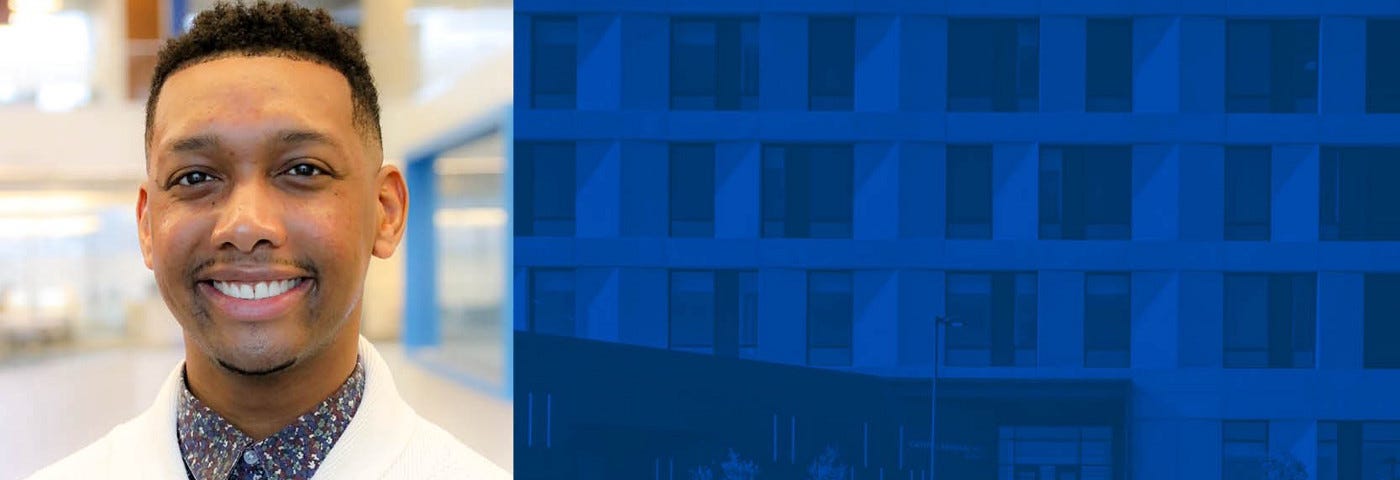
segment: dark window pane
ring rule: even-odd
[[[514,150],[515,160],[516,236],[573,236],[575,229],[575,145],[568,142],[519,142]]]
[[[852,363],[853,308],[851,276],[849,272],[810,272],[808,278],[808,364],[815,365],[846,366]]]
[[[1268,478],[1265,462],[1268,458],[1268,421],[1223,421],[1222,426],[1223,439],[1222,446],[1222,480],[1264,480]]]
[[[1126,274],[1087,274],[1085,280],[1085,367],[1125,368],[1130,365],[1131,313],[1130,277]]]
[[[1224,366],[1228,368],[1311,368],[1314,364],[1316,333],[1316,282],[1314,274],[1228,274],[1225,278],[1224,337]]]
[[[1224,334],[1224,366],[1228,368],[1263,368],[1268,366],[1269,327],[1268,310],[1269,305],[1268,290],[1268,277],[1264,275],[1225,275]]]
[[[853,186],[853,148],[848,145],[770,145],[764,147],[762,179],[762,236],[775,238],[850,238],[852,233]]]
[[[537,333],[572,337],[575,333],[575,296],[574,271],[565,269],[535,269],[531,271],[530,286],[530,331]]]
[[[670,323],[669,343],[671,348],[705,352],[709,353],[714,346],[715,340],[715,317],[716,311],[714,274],[710,272],[692,271],[676,271],[670,273],[670,297],[669,301]]]
[[[758,63],[758,36],[757,20],[744,18],[708,19],[677,18],[672,21],[671,54],[671,108],[679,110],[728,110],[753,109],[757,107]]]
[[[1366,368],[1400,368],[1400,348],[1395,347],[1400,344],[1400,274],[1366,274],[1364,281],[1364,355]]]
[[[1320,238],[1324,240],[1365,241],[1400,241],[1400,189],[1393,188],[1400,175],[1400,147],[1347,147],[1342,148],[1326,148],[1322,150],[1320,181]]]
[[[758,345],[758,275],[754,272],[739,272],[738,277],[738,341],[741,351],[745,349],[756,349]]]
[[[1231,20],[1227,22],[1226,111],[1232,113],[1315,113],[1317,109],[1318,26],[1317,20]]]
[[[1040,162],[1040,239],[1109,240],[1125,240],[1131,238],[1132,192],[1131,172],[1132,164],[1132,147],[1106,146],[1081,146],[1077,147],[1042,147]]]
[[[1270,236],[1271,202],[1271,152],[1269,147],[1232,147],[1226,149],[1224,176],[1225,189],[1224,194],[1224,239],[1229,240],[1268,240]]]
[[[715,168],[713,144],[675,144],[670,147],[669,191],[670,195],[670,235],[678,237],[709,237],[713,235],[715,194]]]
[[[944,328],[944,342],[942,356],[946,365],[959,366],[1035,366],[1037,359],[1037,276],[1033,273],[954,273],[948,275],[946,300],[948,324]]]
[[[1037,19],[950,19],[948,30],[948,110],[976,112],[1038,112],[1039,74],[1039,24]]]
[[[853,106],[855,62],[854,33],[854,19],[847,17],[838,18],[810,18],[808,35],[809,45],[809,110],[851,110]]]
[[[531,103],[534,108],[547,109],[575,109],[577,66],[577,21],[573,18],[545,17],[536,17],[532,24],[531,78],[532,92]]]
[[[963,239],[991,239],[992,230],[992,148],[988,146],[948,146],[947,151],[946,199],[947,203],[947,237]]]
[[[1366,47],[1366,112],[1371,113],[1400,113],[1400,63],[1395,60],[1400,57],[1400,20],[1392,19],[1368,19],[1366,27],[1367,40]]]
[[[1128,112],[1132,110],[1132,73],[1133,69],[1132,38],[1132,19],[1089,19],[1086,25],[1086,82],[1085,109],[1089,112]]]

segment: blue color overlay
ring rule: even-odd
[[[1363,1],[699,0],[518,0],[513,154],[515,475],[523,479],[724,479],[1272,480],[1400,479],[1400,111],[1400,3]]]

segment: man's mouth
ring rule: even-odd
[[[249,282],[236,282],[214,281],[209,282],[220,294],[243,300],[259,300],[279,296],[295,288],[303,282],[304,278],[292,278],[275,281]]]
[[[313,277],[292,277],[272,280],[206,280],[198,283],[197,290],[210,302],[209,306],[225,318],[240,322],[260,322],[281,318],[292,312],[305,301],[306,297],[314,287],[315,281]]]

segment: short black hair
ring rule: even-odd
[[[252,5],[221,1],[213,8],[199,14],[188,32],[165,43],[159,53],[146,106],[145,138],[148,150],[152,139],[155,108],[163,85],[170,76],[181,69],[209,61],[232,56],[273,56],[314,62],[334,69],[346,77],[350,86],[355,125],[382,145],[379,107],[377,93],[364,52],[354,33],[348,28],[339,24],[323,9],[310,9],[285,1],[271,2],[261,0]]]

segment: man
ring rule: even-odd
[[[35,478],[229,479],[382,478],[425,479],[506,478],[506,473],[419,416],[400,399],[382,359],[359,334],[363,287],[370,256],[390,257],[403,234],[408,199],[403,176],[395,167],[383,164],[377,94],[358,41],[323,11],[261,2],[253,6],[221,4],[197,17],[189,33],[166,44],[160,53],[146,110],[147,179],[140,188],[137,213],[141,249],[164,300],[184,330],[186,359],[170,376],[151,408],[90,446],[38,473]]]

